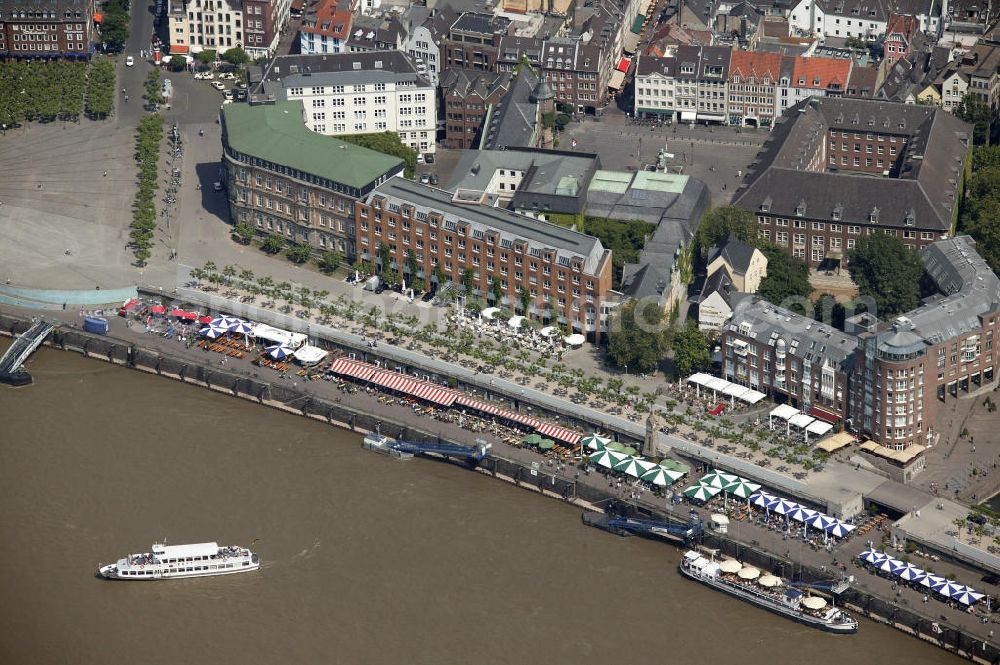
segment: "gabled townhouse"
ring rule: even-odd
[[[407,20],[407,39],[404,46],[407,53],[416,65],[418,69],[433,85],[437,86],[443,67],[443,56],[439,43],[457,17],[448,9],[428,9],[413,4],[404,16]]]
[[[747,51],[733,51],[729,71],[729,123],[762,127],[771,127],[777,112],[776,98],[776,87],[780,78],[782,56],[778,54]]]
[[[915,16],[893,13],[889,17],[885,34],[884,47],[884,58],[883,62],[885,66],[892,66],[898,59],[907,57],[911,51],[911,43],[916,35],[919,34],[919,24]]]
[[[321,0],[315,5],[310,5],[304,13],[299,30],[300,53],[304,55],[345,52],[347,40],[350,35],[353,16],[349,3],[338,0]]]
[[[699,47],[681,46],[676,51],[677,66],[675,94],[680,121],[687,122],[724,123],[728,121],[727,94],[728,74],[732,48],[720,46]]]

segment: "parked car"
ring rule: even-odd
[[[130,55],[126,59],[125,63],[127,67],[131,67],[135,65],[134,57]]]
[[[424,157],[426,163],[429,164],[434,163],[434,155],[431,153],[427,153]]]
[[[212,81],[212,86],[221,91],[225,89],[225,85],[222,82],[218,81]]]
[[[429,184],[434,185],[438,185],[439,181],[439,177],[435,174],[431,174],[430,176],[430,180]]]
[[[233,98],[233,91],[228,89],[223,92],[225,100],[232,100]]]
[[[425,184],[429,184],[430,180],[430,177],[428,173],[424,173],[420,175],[419,179],[420,183]]]
[[[419,164],[423,164],[425,163],[424,156],[422,153],[418,153],[416,159],[417,163]]]

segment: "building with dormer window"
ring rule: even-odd
[[[762,236],[815,267],[828,260],[840,264],[862,235],[881,233],[899,238],[902,243],[916,250],[954,233],[967,159],[971,146],[971,126],[935,107],[845,98],[812,98],[789,109],[772,129],[772,138],[758,155],[736,194],[733,204],[755,213]]]

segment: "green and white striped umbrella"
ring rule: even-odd
[[[684,496],[703,502],[709,500],[721,491],[722,489],[699,483],[690,487],[683,492]]]
[[[641,475],[641,479],[657,486],[663,487],[672,484],[685,475],[665,468],[658,465]]]
[[[639,479],[642,475],[655,467],[655,465],[639,457],[627,457],[613,467],[614,471],[618,471]]]
[[[604,450],[600,450],[590,455],[588,460],[598,466],[610,469],[614,467],[614,465],[627,458],[625,456],[611,450],[606,449]]]
[[[707,485],[720,490],[728,485],[740,480],[738,476],[722,472],[716,469],[714,469],[699,480],[701,484]]]
[[[605,449],[611,441],[604,437],[600,436],[595,432],[583,438],[580,442],[586,450],[598,450]]]
[[[755,492],[762,488],[760,485],[746,480],[740,477],[737,482],[732,483],[723,488],[725,492],[736,497],[745,499]]]

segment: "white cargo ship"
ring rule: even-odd
[[[824,598],[817,596],[805,596],[802,591],[793,587],[786,587],[782,580],[772,575],[761,575],[759,570],[734,560],[719,562],[706,557],[695,551],[687,551],[680,565],[680,572],[685,576],[757,606],[807,625],[830,632],[844,634],[857,632],[859,621],[836,607],[829,606]]]
[[[247,548],[236,546],[219,547],[215,542],[198,544],[176,545],[153,544],[151,552],[129,555],[112,564],[100,566],[98,574],[107,579],[134,580],[161,580],[232,574],[257,570],[260,564],[258,556]]]

